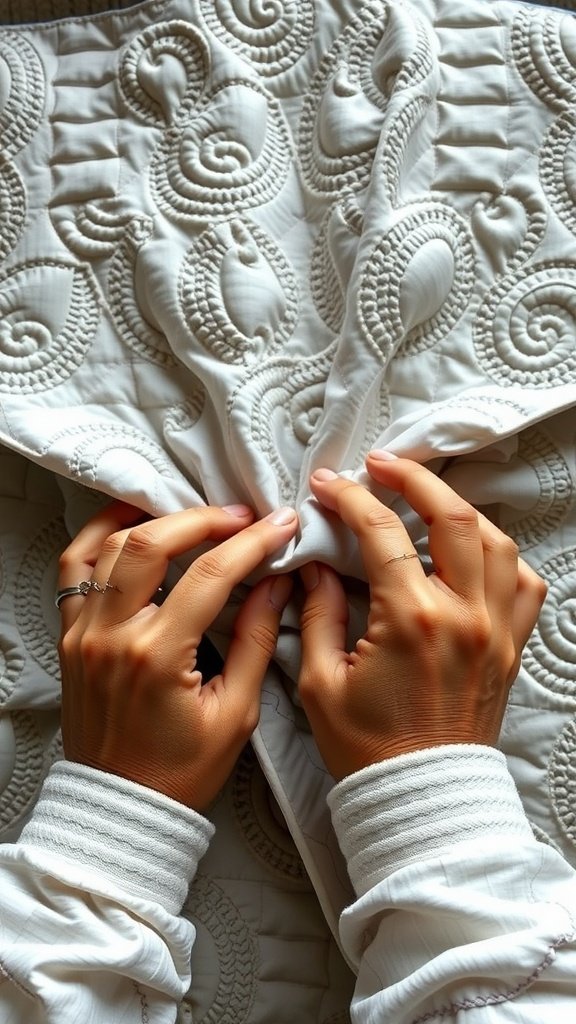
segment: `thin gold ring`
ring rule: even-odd
[[[387,565],[393,562],[399,561],[403,561],[419,557],[417,553],[405,553],[401,555],[393,557],[384,562],[383,565]]]

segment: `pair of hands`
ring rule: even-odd
[[[294,510],[280,510],[255,523],[247,506],[197,508],[133,526],[140,513],[131,506],[114,502],[82,530],[61,557],[59,587],[70,587],[90,577],[102,586],[109,580],[115,589],[67,598],[62,604],[61,662],[63,683],[62,728],[66,758],[139,782],[199,811],[206,808],[220,789],[258,721],[262,680],[276,644],[281,615],[293,587],[289,576],[268,577],[254,587],[238,615],[222,674],[204,684],[195,666],[198,645],[236,585],[294,536],[298,523]],[[310,563],[300,571],[306,592],[301,621],[302,663],[298,689],[325,764],[337,780],[365,766],[405,752],[446,743],[496,743],[510,687],[517,674],[523,648],[533,628],[546,593],[544,582],[518,557],[516,545],[425,467],[381,453],[371,453],[365,465],[375,481],[401,494],[428,526],[434,573],[425,576],[414,549],[400,518],[363,487],[323,469],[311,476],[311,488],[318,502],[342,519],[357,536],[368,576],[370,607],[366,633],[351,653],[346,650],[347,600],[338,575],[322,563]],[[159,608],[149,601],[164,578],[169,561],[208,540],[217,545],[194,561]]]

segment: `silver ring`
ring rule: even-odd
[[[84,588],[86,593],[91,589],[98,593],[103,594],[108,590],[114,590],[119,591],[118,587],[112,584],[108,579],[103,587],[96,581],[90,580],[92,581],[84,581],[79,584],[79,587]]]
[[[382,564],[385,565],[398,561],[403,561],[419,557],[417,553],[404,553],[404,554],[397,556],[392,557]]]
[[[98,582],[92,580],[88,581],[82,581],[78,584],[74,586],[61,589],[57,591],[55,598],[55,606],[59,609],[62,601],[66,598],[72,596],[86,596],[91,589],[103,595],[108,590],[119,590],[116,586],[107,581],[105,585],[101,586]]]
[[[65,598],[78,595],[85,596],[88,591],[81,584],[76,586],[64,588],[56,592],[55,601],[55,606],[59,609],[61,603]]]

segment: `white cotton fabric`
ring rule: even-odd
[[[366,769],[343,781],[329,795],[332,817],[359,899],[343,913],[340,925],[343,944],[358,966],[358,980],[352,1007],[353,1024],[404,1024],[445,1019],[474,1022],[567,1023],[573,1019],[576,993],[576,874],[556,852],[534,840],[500,752],[488,748],[457,746],[414,752]],[[489,814],[488,792],[493,803]]]
[[[35,846],[74,863],[81,869],[88,862],[106,879],[141,898],[157,901],[170,913],[177,914],[181,909],[191,881],[214,833],[214,827],[205,818],[178,803],[119,777],[68,761],[55,763],[44,785],[31,822],[26,825],[21,835],[23,845]]]
[[[372,765],[339,784],[328,796],[332,819],[356,894],[363,895],[383,878],[406,865],[451,851],[459,843],[481,841],[488,834],[496,841],[500,834],[509,841],[516,837],[519,843],[533,838],[512,779],[507,773],[505,759],[500,752],[481,746],[470,745],[465,747],[455,746],[432,748],[424,756],[420,750],[391,759],[383,770],[382,764]],[[449,804],[445,786],[439,783],[449,779]]]
[[[359,972],[351,1013],[354,1024],[405,1024],[445,1018],[479,1024],[501,1020],[517,1024],[569,1024],[576,1000],[576,875],[556,852],[534,840],[500,754],[488,748],[457,746],[411,753],[359,772],[337,786],[329,796],[334,824],[359,895],[341,918],[341,935],[345,950]],[[204,853],[211,825],[156,793],[72,764],[53,767],[34,815],[17,846],[3,846],[0,856],[3,926],[0,935],[0,1008],[5,1024],[67,1024],[77,1019],[98,1024],[114,1019],[133,1024],[149,1020],[174,1024],[177,999],[186,992],[190,948],[195,934],[167,892],[162,867],[173,869],[175,888],[188,885],[191,867]],[[112,850],[102,837],[120,835],[123,820],[139,816],[151,826],[149,838],[138,838],[142,848],[141,884],[135,888],[133,870],[102,869]],[[165,853],[171,842],[180,849],[184,824],[190,824],[189,860]],[[487,815],[484,785],[489,779],[494,804],[508,809],[493,824]],[[120,859],[137,855],[130,838],[114,843]],[[472,839],[468,823],[473,805],[480,808]],[[85,817],[86,797],[94,793],[93,819]],[[413,778],[419,812],[416,820],[411,802]],[[396,840],[405,831],[410,836],[406,852]],[[64,818],[57,795],[65,796],[69,814]],[[159,871],[148,868],[158,858]]]

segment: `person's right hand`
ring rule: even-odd
[[[312,492],[323,506],[339,516],[357,535],[369,581],[370,609],[366,633],[350,654],[346,650],[347,602],[338,576],[324,564],[310,563],[301,572],[307,595],[302,615],[302,665],[299,682],[301,699],[328,770],[337,781],[366,766],[403,753],[444,744],[467,743],[496,744],[510,687],[518,672],[522,650],[532,631],[547,590],[543,580],[519,557],[516,545],[430,471],[412,461],[371,454],[366,461],[369,474],[386,488],[400,492],[429,527],[430,552],[436,570],[427,578],[400,518],[362,486],[322,469],[311,477]]]

